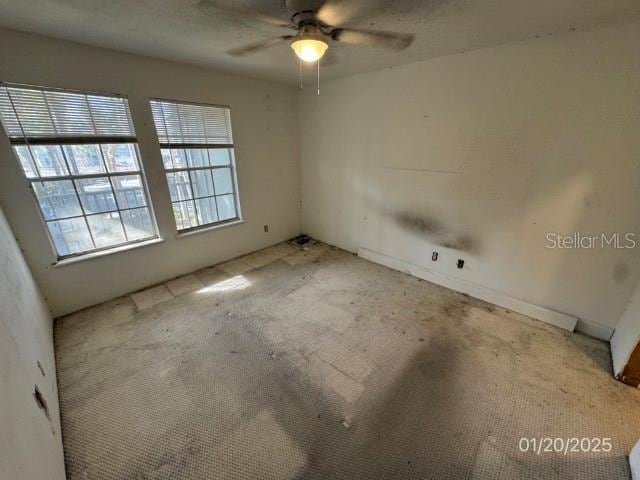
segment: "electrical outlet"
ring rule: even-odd
[[[264,227],[264,232],[267,233],[268,233],[269,229],[268,225],[265,224]]]
[[[464,265],[464,260],[460,259],[458,259],[457,263],[457,267],[458,269],[462,269]]]
[[[432,261],[434,261],[434,262],[438,260],[438,252],[434,251],[432,254]]]

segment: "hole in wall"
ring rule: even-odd
[[[49,420],[49,411],[46,399],[44,397],[40,391],[37,385],[34,386],[34,391],[33,396],[38,407],[39,408],[44,411],[45,415]]]

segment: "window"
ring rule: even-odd
[[[116,95],[102,95],[26,86],[0,84],[0,117],[18,160],[35,196],[59,259],[66,257],[127,244],[157,237],[157,231],[150,204],[127,99]]]
[[[227,223],[239,219],[239,211],[235,171],[234,148],[231,129],[230,110],[226,107],[161,100],[151,100],[153,117],[161,148],[162,156],[167,178],[176,225],[179,231],[186,231],[212,225]]]

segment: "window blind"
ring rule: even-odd
[[[91,137],[91,141],[95,142],[97,137],[102,137],[110,142],[128,142],[135,138],[135,132],[129,110],[127,99],[116,95],[95,95],[70,91],[53,90],[36,87],[14,86],[0,83],[0,116],[12,144],[29,143],[46,143],[47,140],[62,143],[66,139],[76,143],[86,137]]]
[[[185,103],[163,100],[151,100],[151,107],[158,138],[162,147],[193,145],[222,145],[231,146],[233,142],[231,126],[230,111],[229,107]]]

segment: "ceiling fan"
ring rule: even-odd
[[[342,23],[354,10],[355,4],[360,3],[353,0],[284,0],[284,6],[289,16],[289,23],[260,14],[257,15],[260,19],[282,27],[294,29],[297,33],[270,38],[230,50],[226,53],[235,56],[244,56],[258,52],[262,50],[288,42],[299,59],[306,62],[315,62],[320,60],[327,50],[331,42],[347,44],[357,44],[402,50],[409,46],[415,37],[411,34],[406,34],[376,30],[366,30],[340,27],[335,25]]]

